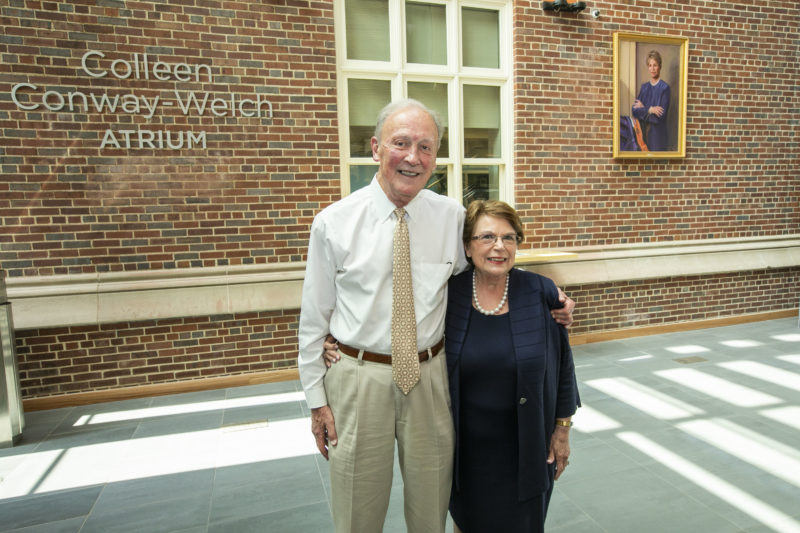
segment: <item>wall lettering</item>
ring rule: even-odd
[[[149,89],[145,95],[134,92],[110,95],[106,92],[61,91],[42,87],[32,83],[18,83],[11,89],[11,100],[20,110],[29,111],[44,109],[53,112],[70,112],[138,115],[149,121],[166,108],[178,108],[184,116],[192,115],[203,116],[209,113],[216,117],[254,117],[273,118],[273,105],[262,94],[248,97],[232,92],[223,95],[206,91],[184,90],[176,89],[155,94]],[[81,58],[81,68],[86,75],[97,79],[109,76],[122,80],[151,80],[200,83],[213,83],[211,66],[206,64],[168,63],[152,59],[148,55],[135,53],[130,60],[118,59],[106,62],[104,52],[89,50]],[[104,135],[99,148],[152,149],[173,149],[206,148],[206,131],[194,132],[184,130],[115,129],[109,128]]]

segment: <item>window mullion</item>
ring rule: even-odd
[[[448,191],[452,191],[450,196],[460,202],[463,197],[463,190],[461,176],[461,171],[463,156],[463,131],[462,108],[462,101],[460,81],[460,77],[456,75],[448,87],[449,91],[450,142],[450,158],[452,162],[451,172],[449,174]]]
[[[403,48],[405,39],[405,17],[404,0],[389,0],[390,36],[390,51],[391,63],[398,72],[403,69],[405,53]],[[396,24],[391,22],[396,20]]]

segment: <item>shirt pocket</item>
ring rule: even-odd
[[[422,305],[420,311],[428,312],[439,305],[445,305],[445,290],[449,279],[453,271],[454,265],[451,263],[412,263],[412,280],[416,302],[418,306]]]

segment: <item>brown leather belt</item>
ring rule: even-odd
[[[365,350],[361,358],[365,361],[387,364],[391,365],[392,357],[388,354],[382,354],[371,352]],[[427,350],[422,351],[418,353],[420,363],[429,360],[428,354],[431,353],[430,358],[436,356],[441,350],[444,344],[444,340],[443,338],[433,346]],[[338,342],[338,347],[339,351],[351,357],[358,358],[358,355],[361,350]]]

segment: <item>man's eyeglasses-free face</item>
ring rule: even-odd
[[[474,236],[471,239],[477,241],[482,245],[490,246],[494,244],[499,237],[503,245],[508,246],[516,245],[518,237],[516,233],[510,233],[502,235],[496,235],[492,233],[486,233]]]

